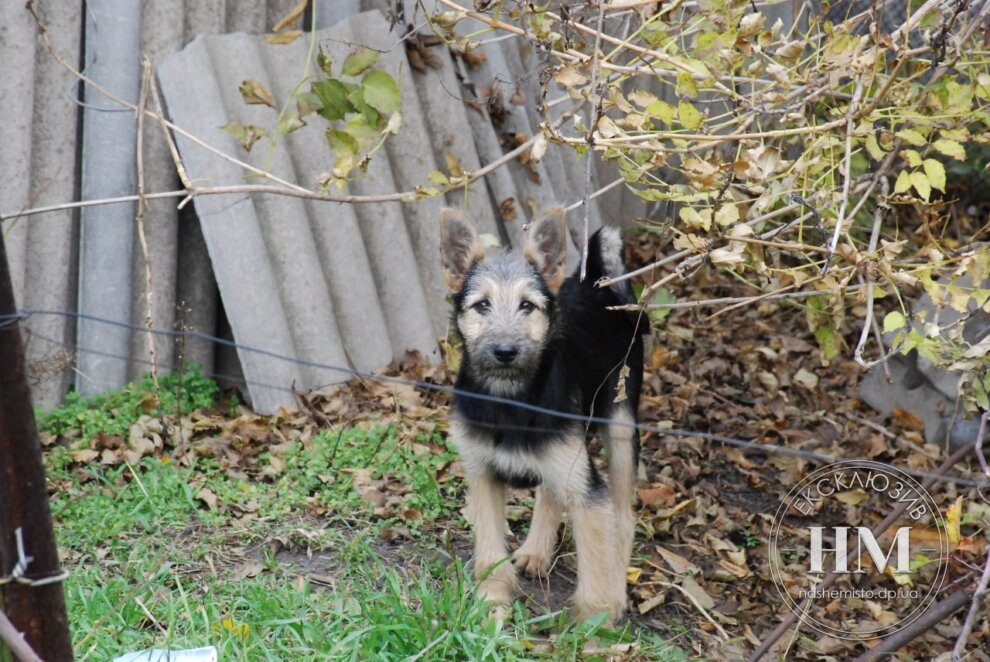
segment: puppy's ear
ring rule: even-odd
[[[467,274],[474,265],[484,257],[483,246],[475,229],[471,223],[460,211],[450,208],[442,208],[440,216],[440,244],[443,272],[445,278],[452,291],[460,291]]]
[[[564,207],[556,206],[547,209],[532,222],[524,247],[524,255],[529,262],[535,266],[552,292],[556,292],[564,280],[566,255],[566,235],[565,212]]]

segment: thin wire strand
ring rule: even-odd
[[[747,451],[798,457],[818,462],[831,463],[851,458],[839,458],[814,451],[758,443],[714,433],[649,425],[553,410],[516,400],[458,389],[452,386],[374,373],[353,368],[323,363],[238,343],[234,341],[199,331],[156,329],[73,311],[22,309],[12,314],[0,316],[0,329],[33,316],[51,316],[75,318],[127,329],[139,333],[147,333],[174,338],[194,338],[298,365],[339,372],[352,377],[419,388],[423,390],[443,393],[511,406],[584,425],[595,424],[616,425],[662,436],[697,438],[737,447]],[[930,472],[919,471],[905,467],[897,467],[913,476],[939,480],[970,486],[985,487],[990,481],[946,476]],[[47,339],[80,352],[95,351]],[[123,361],[133,359],[100,353]],[[271,385],[275,388],[295,392],[282,386]],[[315,389],[336,384],[326,384]]]

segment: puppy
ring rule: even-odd
[[[453,323],[464,345],[452,408],[450,432],[464,464],[474,516],[475,570],[481,596],[500,605],[510,602],[517,588],[516,568],[534,576],[547,574],[564,512],[568,513],[576,541],[578,574],[574,603],[580,618],[603,613],[613,620],[623,614],[626,604],[626,571],[631,555],[635,524],[631,504],[639,447],[636,424],[643,365],[642,329],[637,314],[607,309],[636,301],[627,281],[598,288],[597,280],[625,273],[619,231],[603,227],[590,240],[586,279],[580,281],[578,272],[564,280],[566,228],[563,208],[551,208],[532,223],[522,250],[486,253],[472,224],[457,210],[444,209],[441,215],[441,250],[444,275],[453,292]],[[536,499],[530,532],[510,564],[507,560],[505,509],[507,487],[536,487]],[[608,455],[608,485],[589,457],[589,434],[600,429]],[[587,417],[610,420],[604,425],[591,425]]]

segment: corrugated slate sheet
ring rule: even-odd
[[[202,363],[210,374],[227,374],[247,389],[259,412],[291,403],[291,391],[340,381],[348,375],[316,364],[375,369],[413,349],[436,359],[438,337],[446,331],[447,307],[439,270],[437,213],[443,203],[467,207],[484,232],[516,241],[534,208],[580,200],[584,187],[584,167],[569,150],[552,147],[532,170],[514,162],[463,191],[410,204],[345,205],[269,195],[203,196],[180,212],[175,199],[153,200],[145,213],[152,278],[152,323],[155,328],[218,332],[228,320],[234,341],[264,351],[230,350],[201,339],[154,337],[155,359],[165,371],[180,361]],[[318,2],[317,26],[334,25],[318,34],[319,45],[339,62],[358,43],[383,50],[380,64],[401,83],[403,127],[348,191],[355,194],[392,193],[424,184],[430,170],[444,170],[449,155],[470,171],[497,159],[539,128],[533,105],[539,94],[535,57],[523,40],[509,39],[482,46],[484,61],[471,70],[442,47],[434,48],[443,68],[415,72],[406,60],[401,23],[393,32],[381,13],[356,11],[388,5],[380,0],[325,0]],[[260,145],[248,155],[219,127],[234,119],[259,124],[272,120],[263,108],[244,105],[236,88],[245,77],[260,80],[283,102],[300,79],[308,44],[305,37],[290,45],[272,46],[257,36],[287,12],[294,1],[187,2],[185,8],[167,0],[142,2],[141,49],[156,66],[171,118],[216,148],[312,189],[333,158],[317,122],[281,139],[271,151]],[[11,65],[0,79],[0,110],[9,121],[0,126],[4,143],[15,147],[1,165],[7,186],[0,192],[2,213],[77,199],[80,184],[78,130],[84,118],[74,78],[50,56],[35,34],[34,22],[16,2],[0,6],[0,56]],[[83,392],[99,392],[149,369],[148,335],[137,331],[115,339],[92,324],[79,335],[71,318],[41,315],[28,320],[28,341],[36,401],[48,407],[60,400],[73,380]],[[43,215],[3,220],[21,308],[77,311],[79,256],[78,211],[64,210]],[[58,51],[87,67],[79,36],[84,17],[79,7],[41,0],[35,3]],[[180,188],[159,126],[146,121],[143,136],[146,192]],[[246,182],[243,170],[179,138],[179,147],[192,177],[214,185]],[[131,279],[129,323],[143,325],[148,304],[143,253],[135,246],[132,259],[101,260],[107,274]],[[507,113],[494,124],[474,96],[498,83]],[[129,366],[117,375],[79,359],[85,354]],[[90,273],[82,301],[100,301],[99,280]],[[423,12],[408,1],[405,18],[423,30]],[[629,198],[613,191],[607,207],[616,211]],[[94,91],[86,89],[82,99],[105,103]],[[511,220],[502,219],[500,206],[517,212]],[[118,230],[134,242],[134,226]],[[102,27],[91,14],[87,31]],[[90,223],[99,223],[101,208],[95,208]],[[568,222],[580,224],[580,211],[573,212]],[[302,363],[277,359],[274,354],[300,359]],[[119,62],[118,67],[139,67],[138,62]],[[632,216],[636,206],[615,216]]]

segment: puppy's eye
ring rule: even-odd
[[[519,309],[524,312],[528,313],[536,309],[536,306],[532,302],[527,300],[523,300],[520,304]]]
[[[490,300],[486,299],[482,299],[471,306],[476,311],[483,314],[488,312],[491,308]]]

